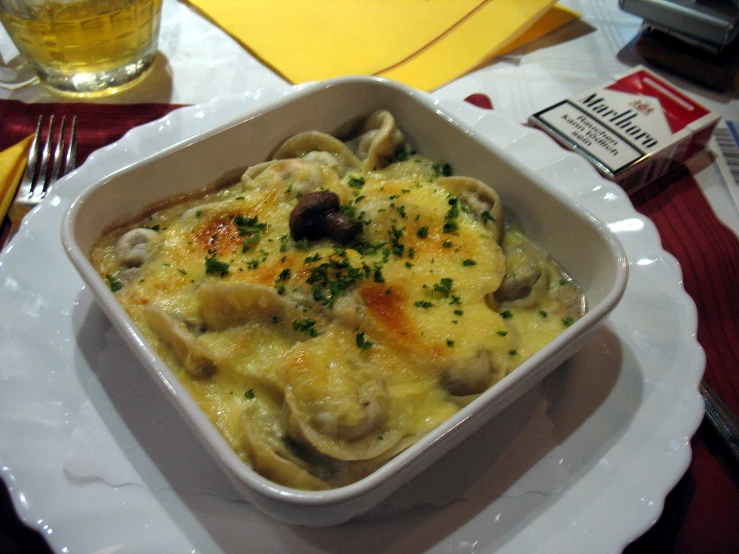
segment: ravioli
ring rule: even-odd
[[[587,308],[580,287],[540,248],[531,242],[514,222],[505,222],[501,199],[493,189],[476,179],[453,175],[451,166],[412,151],[391,113],[382,110],[368,116],[350,137],[334,137],[315,131],[298,134],[277,146],[271,159],[248,169],[239,182],[173,203],[102,236],[91,250],[91,261],[136,324],[240,457],[260,474],[282,485],[302,489],[328,489],[355,482],[383,465],[514,370],[581,316]]]

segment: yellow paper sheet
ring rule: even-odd
[[[521,38],[533,40],[578,17],[576,13],[558,6],[554,8],[555,0],[321,0],[187,0],[194,6],[237,40],[265,63],[294,84],[348,75],[377,75],[397,80],[417,88],[432,90],[458,77]]]
[[[5,150],[0,153],[0,222],[4,219],[15,195],[16,190],[25,169],[28,150],[33,139],[33,134],[29,137]]]

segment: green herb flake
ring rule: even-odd
[[[435,306],[432,302],[424,300],[419,300],[421,301],[417,301],[413,304],[417,307],[424,308],[429,308]]]
[[[483,211],[481,215],[483,222],[488,223],[486,222],[490,222],[492,223],[496,222],[496,218],[491,215],[489,211]]]
[[[437,163],[432,164],[432,169],[434,170],[435,176],[439,177],[440,176],[452,176],[452,166],[448,163],[441,164]]]
[[[293,320],[293,331],[299,331],[306,334],[311,337],[315,337],[319,334],[315,326],[315,320],[306,317],[303,321]]]
[[[253,389],[248,389],[244,394],[245,398],[250,400],[255,398],[255,393]]]
[[[505,310],[500,314],[504,319],[508,319],[513,317],[513,313],[509,310]]]
[[[366,340],[364,332],[361,332],[356,335],[356,344],[362,353],[367,350],[373,346],[373,342]]]
[[[417,230],[416,235],[420,238],[426,238],[428,235],[429,227],[427,226],[422,226]]]
[[[497,335],[502,336],[502,337],[507,336],[508,332],[509,331],[502,330],[496,331]]]
[[[575,320],[574,319],[573,317],[568,316],[564,318],[562,318],[562,323],[563,321],[564,325],[569,326],[573,324]]]
[[[123,287],[122,283],[114,276],[109,274],[105,276],[105,278],[109,285],[111,291],[116,292],[122,289]]]
[[[471,259],[464,259],[462,263],[463,266],[474,266],[478,263],[475,260]]]
[[[453,347],[455,345],[455,341],[447,338],[446,343],[448,347]]]
[[[365,180],[363,177],[359,177],[349,176],[348,186],[354,188],[360,188],[365,184]]]
[[[228,263],[218,260],[215,255],[205,258],[205,263],[206,267],[205,274],[220,274],[221,277],[225,276],[228,273],[229,265]]]

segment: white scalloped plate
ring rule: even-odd
[[[606,222],[622,241],[630,261],[629,283],[623,299],[602,330],[572,359],[457,449],[452,460],[446,456],[371,513],[334,529],[293,528],[271,520],[229,494],[229,485],[203,452],[197,440],[172,414],[150,378],[123,346],[64,254],[59,237],[62,214],[84,186],[175,143],[230,120],[289,91],[262,91],[177,110],[162,120],[134,129],[118,142],[93,154],[81,168],[57,184],[54,195],[28,216],[20,232],[0,259],[0,469],[22,520],[41,531],[56,552],[233,552],[343,552],[350,543],[354,552],[618,552],[659,518],[665,496],[686,470],[690,459],[690,439],[700,423],[704,408],[696,389],[704,368],[704,353],[696,341],[697,309],[682,287],[680,267],[662,248],[654,225],[635,211],[621,189],[601,179],[585,160],[560,148],[545,135],[469,105],[439,100],[439,105],[512,154]],[[99,439],[108,469],[137,477],[114,486],[102,479],[71,479],[62,460],[91,413],[102,422]],[[133,413],[118,393],[151,395],[152,413]],[[214,487],[194,490],[189,483],[204,476]],[[154,433],[154,419],[168,422],[166,437]],[[534,420],[548,423],[533,430],[525,424]]]

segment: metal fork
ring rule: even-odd
[[[62,116],[58,130],[55,136],[55,115],[50,115],[48,122],[48,128],[42,148],[43,122],[45,116],[40,116],[37,123],[35,134],[28,156],[26,168],[8,213],[11,224],[0,247],[1,250],[17,231],[20,226],[23,217],[46,197],[54,182],[74,169],[76,165],[77,131],[77,116],[72,116],[71,129],[68,142],[65,142],[65,134],[66,116]]]

